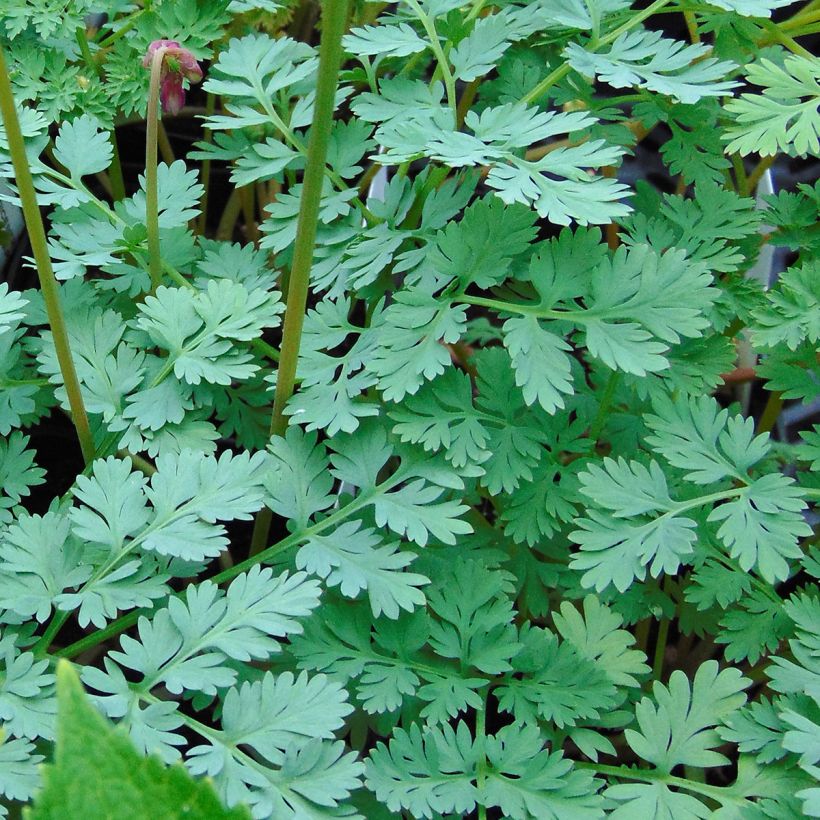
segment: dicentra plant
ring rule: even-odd
[[[558,818],[783,818],[820,815],[820,568],[814,508],[820,498],[820,426],[793,443],[769,439],[780,405],[820,397],[820,186],[807,184],[754,201],[759,181],[778,160],[820,154],[820,65],[802,40],[820,27],[818,0],[658,0],[632,9],[628,0],[407,0],[396,3],[329,0],[319,3],[224,0],[109,3],[101,30],[85,28],[91,1],[5,0],[0,11],[1,174],[24,207],[40,289],[0,289],[0,792],[8,805],[34,800],[34,817],[72,817],[71,784],[97,798],[181,778],[157,762],[131,763],[121,738],[91,753],[95,721],[63,715],[55,759],[38,796],[57,727],[56,660],[69,658],[99,709],[128,732],[138,751],[211,778],[225,806],[247,805],[255,818],[390,817]],[[36,507],[49,480],[29,437],[61,413],[71,416],[87,461],[68,492]],[[784,249],[789,265],[768,291],[747,273],[771,246]],[[663,171],[644,181],[630,155],[656,151]],[[742,381],[769,398],[762,412],[744,413]],[[149,165],[137,179],[122,159],[134,143]],[[167,138],[172,124],[199,129],[194,147]],[[83,708],[68,668],[60,708]],[[159,818],[160,785],[132,804]],[[215,187],[223,167],[232,187]]]

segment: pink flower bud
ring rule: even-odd
[[[157,52],[161,52],[162,65],[160,71],[161,82],[160,97],[163,112],[174,114],[178,113],[184,105],[185,97],[183,78],[194,84],[200,82],[203,76],[202,70],[192,53],[175,40],[160,39],[151,42],[143,59],[143,67],[151,68]]]

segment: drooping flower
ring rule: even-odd
[[[178,42],[173,40],[159,39],[150,44],[143,60],[143,66],[147,68],[151,67],[157,54],[161,51],[160,90],[160,98],[163,112],[175,114],[181,110],[185,101],[185,93],[182,80],[186,79],[191,83],[199,83],[204,75],[193,54]]]

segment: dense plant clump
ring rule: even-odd
[[[820,63],[804,44],[820,25],[817,1],[741,0],[497,0],[111,2],[92,28],[90,0],[5,0],[0,11],[1,174],[8,200],[23,203],[41,288],[0,284],[0,792],[4,807],[34,801],[33,817],[109,816],[102,790],[71,794],[86,775],[139,798],[152,818],[177,794],[188,816],[263,818],[503,817],[518,820],[820,817],[820,608],[816,505],[820,502],[820,425],[794,443],[769,438],[782,402],[811,403],[820,397],[820,184],[754,198],[760,181],[775,162],[820,155]],[[44,469],[37,430],[71,417],[87,458],[68,488]],[[788,260],[773,287],[750,273],[774,247]],[[87,711],[77,674],[96,707],[128,734],[135,750]],[[641,180],[630,157],[656,145],[654,174]],[[742,392],[750,381],[766,406],[751,413]],[[128,171],[128,143],[138,143],[139,174]],[[47,232],[39,236],[35,191]]]

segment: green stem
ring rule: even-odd
[[[810,60],[815,60],[814,55],[808,50],[795,41],[793,37],[785,33],[770,21],[763,21],[763,27],[769,33],[769,37],[763,42],[757,44],[760,45],[767,45],[773,42],[780,44],[793,53]]]
[[[670,622],[668,618],[662,618],[659,623],[654,655],[653,670],[653,676],[654,680],[660,680],[662,675],[667,641]]]
[[[162,275],[162,267],[160,249],[158,208],[157,153],[159,134],[159,99],[162,63],[166,52],[166,48],[158,48],[151,61],[147,119],[145,174],[146,182],[146,222],[149,259],[149,274],[154,292],[161,283]]]
[[[135,26],[139,19],[147,10],[147,7],[137,11],[130,15],[123,25],[116,31],[104,38],[99,44],[101,49],[105,49],[111,46],[131,30]]]
[[[669,4],[672,0],[656,0],[651,5],[635,14],[623,24],[607,34],[600,39],[596,46],[603,46],[611,44],[622,34],[632,30],[646,19],[659,11]],[[522,102],[529,104],[539,98],[550,88],[572,71],[569,63],[565,63],[555,69],[526,94],[522,98]]]
[[[90,463],[94,457],[94,444],[73,360],[59,296],[59,288],[52,268],[45,231],[25,150],[25,145],[18,118],[4,52],[0,48],[0,107],[27,230],[31,244],[50,327],[53,335],[55,350],[63,380],[73,420],[85,462]]]
[[[486,699],[477,710],[476,715],[476,741],[478,753],[476,776],[476,783],[479,793],[479,799],[483,799],[483,794],[486,778],[486,767],[487,763],[485,750],[486,736]],[[486,806],[482,803],[478,803],[478,820],[487,820]]]
[[[319,70],[315,104],[292,267],[290,274],[277,380],[271,424],[271,435],[284,435],[287,428],[287,419],[284,413],[285,406],[294,392],[297,366],[315,244],[328,149],[334,117],[335,100],[342,57],[342,40],[347,20],[349,0],[325,0],[323,10]],[[268,536],[268,515],[258,516],[252,540],[251,554],[255,555],[263,548]]]
[[[454,118],[457,122],[457,103],[455,79],[446,56],[443,51],[434,21],[422,8],[416,0],[406,0],[407,4],[411,7],[422,24],[429,39],[432,50],[436,58],[443,77],[448,103]]]
[[[801,14],[779,24],[778,27],[783,31],[787,31],[794,37],[792,29],[802,29],[820,21],[820,12],[816,10]]]
[[[111,192],[112,198],[115,202],[123,200],[126,196],[124,177],[122,170],[121,162],[116,133],[116,129],[112,128],[109,137],[112,149],[112,163],[108,170],[112,190]]]
[[[694,12],[688,10],[683,12],[684,18],[690,38],[690,41],[694,44],[700,43],[701,39],[697,24],[697,21]]]
[[[79,26],[75,31],[75,37],[79,47],[83,59],[86,64],[97,76],[101,76],[101,71],[92,54],[89,47],[85,27]]]
[[[770,433],[773,428],[782,409],[784,401],[781,392],[775,391],[770,394],[759,421],[757,428],[757,434],[766,433]]]
[[[594,443],[598,440],[604,425],[615,393],[620,380],[620,371],[612,371],[609,376],[603,395],[601,399],[598,411],[589,432],[589,437]]]
[[[238,189],[234,188],[231,192],[226,202],[222,213],[218,222],[215,236],[217,240],[224,241],[228,241],[232,239],[235,224],[241,212],[242,203]]]
[[[465,19],[467,23],[478,17],[481,13],[483,9],[487,4],[488,0],[474,0],[472,7],[466,18]]]
[[[656,770],[633,769],[623,766],[612,766],[594,763],[576,762],[574,768],[591,771],[598,774],[635,781],[658,782],[684,789],[688,791],[706,796],[724,803],[730,800],[736,803],[746,802],[741,796],[734,796],[725,788],[692,781]]]
[[[731,157],[731,161],[734,169],[737,191],[743,196],[748,196],[750,192],[748,185],[748,180],[743,161],[739,154],[735,153]]]
[[[209,190],[211,171],[211,159],[206,159],[202,162],[200,181],[203,187],[203,193],[200,202],[200,213],[198,221],[198,231],[200,235],[204,236],[206,231]],[[216,95],[208,93],[206,101],[206,116],[212,116],[215,110]],[[205,143],[210,144],[213,142],[213,130],[206,127],[204,137]]]
[[[748,176],[747,183],[750,196],[754,194],[758,184],[765,173],[774,163],[778,158],[778,154],[773,154],[761,158],[761,160]]]

